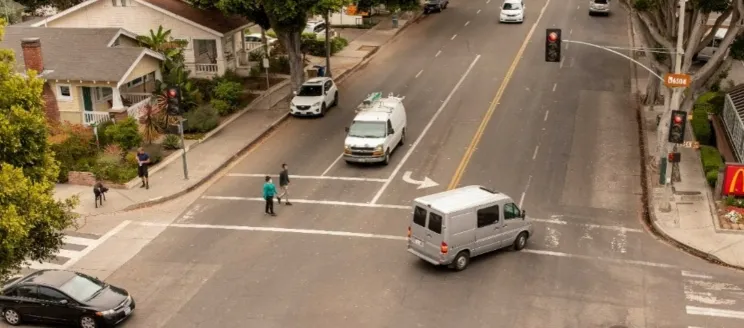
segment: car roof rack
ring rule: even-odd
[[[395,108],[388,105],[384,100],[392,100],[396,101],[401,102],[405,99],[405,96],[401,97],[400,95],[396,96],[391,92],[386,98],[382,98],[382,92],[374,92],[369,94],[357,108],[356,113],[364,111],[378,111],[391,112]]]

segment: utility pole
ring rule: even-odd
[[[325,25],[325,37],[326,59],[326,63],[325,76],[332,77],[331,70],[331,64],[330,60],[331,54],[331,47],[330,32],[329,17],[329,13],[327,10],[324,15]]]
[[[184,174],[184,179],[188,181],[188,172],[186,154],[185,142],[184,131],[184,122],[187,120],[183,118],[179,119],[179,125],[178,125],[181,142],[182,154],[182,162]]]
[[[664,170],[664,197],[659,204],[659,208],[663,211],[667,211],[671,210],[671,205],[670,201],[673,197],[672,190],[672,170],[670,164],[666,162],[669,151],[669,145],[668,140],[663,140],[659,137],[658,141],[664,144],[659,155],[660,163],[659,168]],[[675,56],[675,61],[674,74],[681,74],[682,66],[682,62],[684,54],[683,45],[686,0],[679,0],[679,10],[678,17],[677,38]],[[672,91],[672,96],[669,103],[672,110],[679,110],[683,88],[674,88]],[[662,117],[660,122],[670,122],[671,117]],[[672,152],[677,152],[677,146],[675,143]],[[668,107],[664,112],[669,112]],[[665,125],[663,129],[669,129]]]

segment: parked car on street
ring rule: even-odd
[[[305,28],[302,33],[314,34],[318,40],[325,40],[326,29],[327,27],[324,21],[320,20],[311,20],[307,22],[306,28]],[[329,33],[330,33],[331,40],[336,37],[337,37],[337,33],[334,29],[330,29]]]
[[[263,44],[263,41],[260,33],[255,33],[251,34],[245,35],[245,41],[248,43],[258,43]],[[278,39],[268,36],[266,36],[268,45],[273,46],[275,42],[277,42]]]
[[[449,0],[426,0],[424,6],[424,14],[428,14],[435,11],[437,12],[441,12],[445,9],[447,8]]]
[[[84,328],[111,327],[127,319],[135,308],[135,302],[127,291],[84,274],[70,271],[58,270],[41,270],[22,277],[17,277],[4,282],[0,290],[0,313],[7,324],[15,326],[27,321],[34,321],[53,324],[74,325]]]
[[[308,80],[301,86],[299,92],[295,91],[294,96],[290,104],[290,113],[295,116],[324,116],[328,108],[335,107],[338,103],[338,90],[336,85],[332,79],[328,77],[316,77]]]

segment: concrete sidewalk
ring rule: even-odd
[[[718,219],[713,195],[704,174],[699,151],[689,148],[679,147],[682,160],[679,166],[682,181],[674,183],[674,193],[670,200],[671,211],[665,212],[658,208],[658,202],[664,199],[663,187],[659,183],[658,172],[652,169],[648,162],[656,146],[656,116],[663,111],[663,106],[641,107],[641,124],[645,143],[646,173],[646,181],[648,192],[648,207],[651,223],[657,232],[690,253],[710,260],[737,267],[744,267],[744,233],[734,230],[721,229]],[[633,91],[638,95],[645,94],[649,73],[642,68],[633,65]],[[740,83],[744,80],[744,74],[738,74],[744,67],[741,62],[735,62],[735,67],[728,78]],[[643,45],[635,34],[632,47],[638,47]],[[686,140],[694,140],[691,130],[686,133]],[[644,58],[635,58],[646,65]]]
[[[289,116],[287,99],[291,94],[291,85],[287,81],[280,85],[275,86],[270,96],[263,96],[255,101],[239,114],[208,134],[200,141],[187,146],[186,152],[188,171],[188,180],[184,179],[183,165],[180,156],[169,158],[169,162],[155,172],[151,171],[150,180],[150,189],[146,190],[137,186],[131,189],[111,189],[103,206],[95,209],[91,187],[62,184],[55,187],[55,197],[66,198],[78,194],[81,204],[74,210],[81,215],[81,221],[85,221],[88,217],[98,216],[155,205],[176,198],[197,188],[237,158]],[[389,28],[390,23],[380,22],[381,28],[370,29],[350,43],[345,49],[331,58],[332,72],[337,84],[367,61],[370,56],[407,26],[412,20],[401,20],[397,29]],[[312,58],[319,64],[325,65],[325,58]]]

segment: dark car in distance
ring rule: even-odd
[[[70,325],[86,328],[111,327],[123,321],[130,316],[135,307],[135,302],[126,290],[108,284],[100,280],[81,273],[61,270],[41,270],[22,277],[14,278],[4,283],[0,290],[0,315],[9,325],[18,325],[23,321],[33,321],[64,325]]]
[[[441,12],[445,9],[447,8],[449,0],[426,0],[424,4],[424,14],[428,14],[435,11],[437,12]]]

